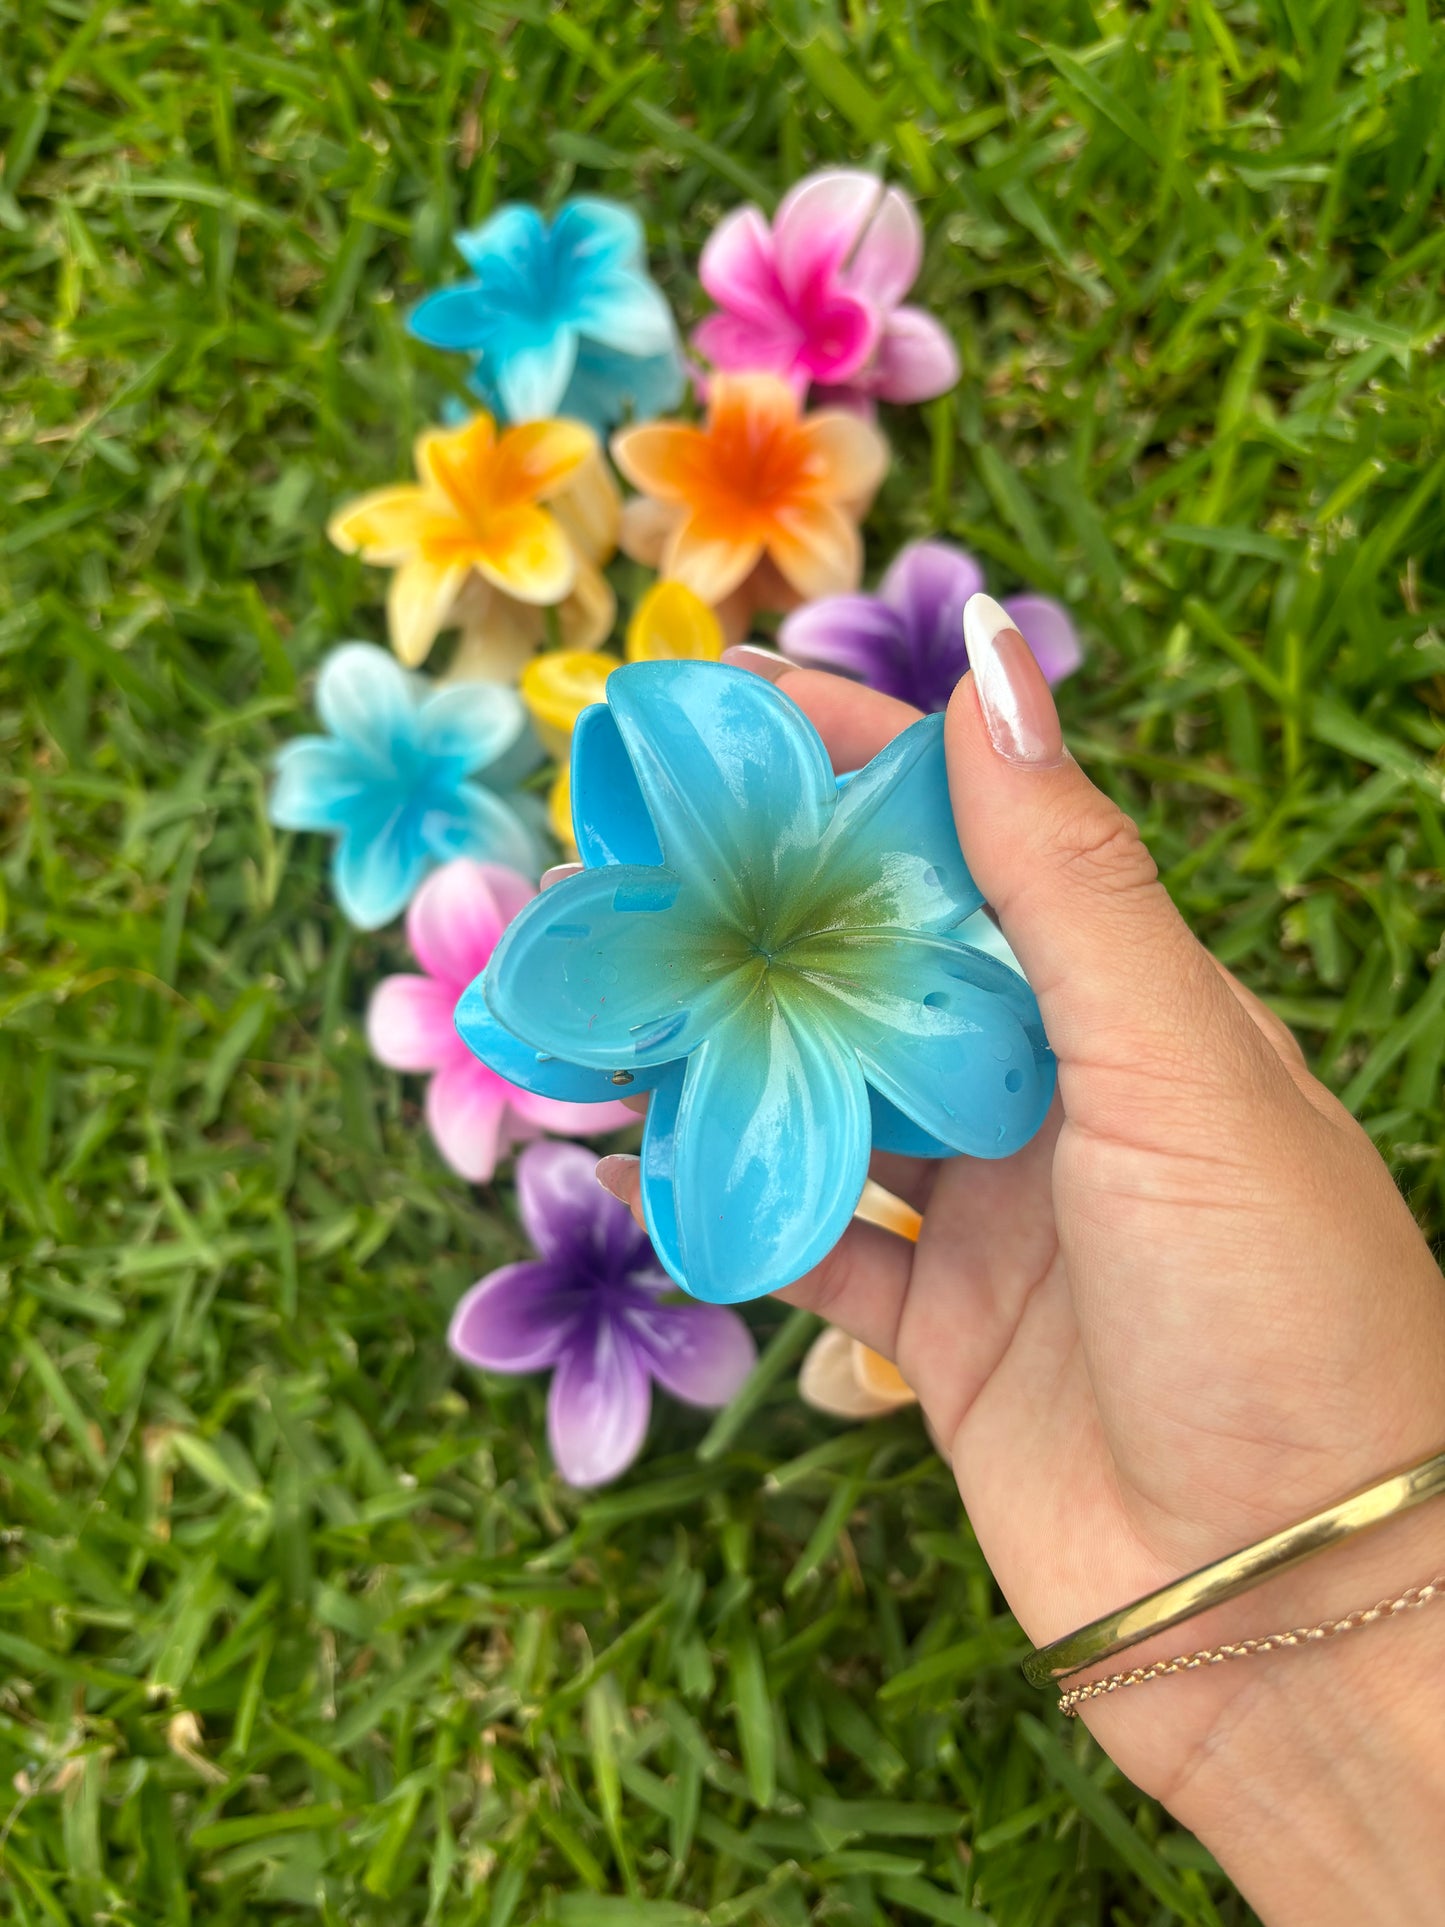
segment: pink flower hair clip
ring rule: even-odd
[[[635,1114],[621,1103],[585,1104],[555,1100],[516,1088],[480,1062],[458,1036],[453,1017],[460,995],[485,967],[507,924],[538,892],[526,878],[501,866],[460,858],[437,870],[416,894],[407,917],[407,942],[423,973],[388,976],[377,986],[368,1010],[367,1033],[372,1054],[382,1063],[399,1071],[431,1073],[424,1106],[428,1129],[442,1157],[460,1176],[474,1183],[489,1182],[501,1157],[514,1145],[544,1133],[588,1137],[638,1123]]]
[[[811,384],[826,391],[815,403],[842,402],[869,411],[875,400],[912,404],[945,393],[958,380],[959,361],[952,338],[934,317],[902,302],[922,267],[923,234],[917,212],[905,194],[863,171],[825,170],[805,178],[785,195],[771,224],[758,207],[746,205],[724,218],[703,249],[699,269],[702,285],[721,311],[704,319],[691,337],[698,353],[717,370],[774,372],[805,391]]]

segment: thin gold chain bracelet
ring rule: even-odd
[[[1059,1706],[1066,1717],[1076,1717],[1080,1706],[1095,1699],[1164,1676],[1331,1639],[1424,1606],[1445,1595],[1445,1572],[1423,1585],[1411,1587],[1392,1599],[1316,1625],[1223,1644],[1119,1672],[1060,1691]]]
[[[1022,1664],[1029,1683],[1042,1687],[1110,1659],[1151,1637],[1232,1599],[1270,1578],[1433,1498],[1445,1497],[1445,1451],[1438,1452],[1252,1544],[1229,1554],[1065,1636],[1029,1653]]]

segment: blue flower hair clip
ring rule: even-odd
[[[512,423],[558,416],[580,419],[601,432],[628,416],[641,420],[672,409],[682,397],[684,381],[675,325],[667,301],[647,273],[642,225],[628,207],[601,198],[577,198],[565,203],[550,227],[532,206],[506,205],[477,229],[459,234],[455,241],[475,278],[425,297],[408,319],[411,332],[429,345],[470,354],[476,361],[471,385],[492,411]]]
[[[463,855],[537,875],[544,849],[539,805],[514,793],[514,786],[541,757],[517,692],[488,682],[430,683],[402,668],[386,650],[356,641],[338,646],[324,660],[316,687],[316,708],[328,735],[297,738],[280,749],[269,814],[280,828],[329,833],[338,838],[332,868],[334,891],[349,922],[362,929],[380,928],[403,911],[430,869]]]
[[[668,1273],[695,1297],[721,1304],[783,1288],[815,1265],[843,1234],[865,1185],[871,1148],[927,1156],[1006,1157],[1037,1131],[1053,1094],[1054,1064],[1033,994],[1018,972],[959,937],[982,900],[961,855],[949,800],[940,715],[919,721],[840,787],[815,729],[794,703],[766,681],[723,665],[674,660],[622,666],[608,679],[605,702],[583,711],[572,742],[575,835],[585,868],[525,906],[457,1007],[458,1031],[480,1058],[515,1085],[573,1101],[616,1099],[620,1089],[651,1092],[642,1153],[642,1195],[649,1233]]]

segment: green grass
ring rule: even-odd
[[[474,1195],[446,1175],[420,1130],[416,1090],[368,1062],[358,1017],[400,940],[351,935],[329,902],[319,841],[278,841],[263,816],[269,755],[308,721],[308,678],[332,640],[382,633],[382,580],[327,548],[322,522],[340,497],[407,472],[409,440],[458,380],[402,332],[408,303],[455,272],[448,235],[502,199],[597,189],[641,200],[661,280],[690,319],[698,247],[723,210],[827,160],[879,165],[917,194],[930,234],[924,297],[955,326],[967,372],[956,396],[890,424],[898,459],[868,533],[874,568],[907,536],[944,530],[988,558],[993,584],[1063,593],[1082,618],[1092,658],[1063,700],[1074,746],[1140,821],[1190,922],[1299,1032],[1321,1073],[1363,1117],[1431,1231],[1442,1222],[1442,748],[1445,730],[1445,20],[1430,0],[1188,0],[1134,7],[1070,0],[658,5],[278,0],[0,0],[0,770],[7,925],[0,992],[0,1919],[22,1923],[677,1923],[934,1921],[1010,1927],[1124,1927],[1251,1918],[1208,1859],[1020,1681],[1018,1637],[914,1416],[842,1432],[798,1408],[791,1381],[805,1329],[762,1306],[776,1372],[753,1407],[714,1428],[671,1408],[620,1488],[582,1501],[548,1470],[538,1383],[476,1380],[444,1351],[447,1311],[468,1282],[521,1247],[506,1187]]]

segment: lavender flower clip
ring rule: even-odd
[[[969,665],[963,625],[964,604],[984,587],[983,571],[972,555],[946,542],[928,540],[912,543],[899,552],[875,593],[839,594],[808,603],[785,618],[779,633],[780,647],[794,662],[843,674],[926,712],[942,711]],[[1028,594],[1005,599],[1002,604],[1029,645],[1050,683],[1056,683],[1079,668],[1083,652],[1074,626],[1065,608],[1046,596]]]
[[[463,1295],[452,1320],[448,1342],[458,1357],[479,1368],[510,1374],[552,1369],[548,1400],[548,1437],[554,1461],[567,1482],[580,1488],[604,1484],[624,1472],[642,1449],[649,1420],[653,1382],[687,1404],[716,1408],[730,1401],[755,1363],[755,1344],[743,1319],[723,1307],[663,1302],[672,1285],[627,1209],[597,1185],[594,1155],[574,1146],[542,1141],[523,1150],[516,1165],[519,1214],[538,1257],[494,1270]]]

